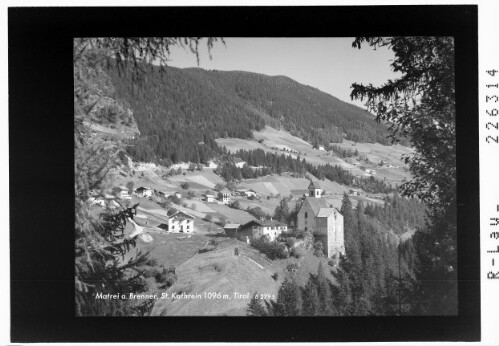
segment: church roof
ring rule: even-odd
[[[317,213],[317,217],[327,217],[333,213],[337,210],[334,208],[320,208],[319,212]]]
[[[308,189],[323,189],[322,185],[321,184],[318,180],[311,180],[309,185]]]
[[[326,200],[322,198],[307,197],[306,200],[309,204],[310,205],[312,210],[313,210],[314,215],[317,215],[321,208],[329,208],[329,205],[328,205]]]

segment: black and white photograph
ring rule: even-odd
[[[498,65],[491,59],[494,41],[483,36],[487,8],[481,4],[409,5],[275,5],[271,6],[171,5],[132,7],[107,7],[105,2],[97,7],[8,7],[8,14],[8,196],[10,263],[10,342],[153,342],[315,342],[493,342],[499,338],[489,315],[496,310],[497,252],[499,204],[494,178],[497,144]]]
[[[454,41],[452,37],[254,38],[149,37],[124,38],[118,37],[74,38],[75,195],[76,211],[75,248],[75,300],[77,316],[352,316],[457,315],[456,172]]]

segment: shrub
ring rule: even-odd
[[[230,205],[230,207],[236,209],[240,209],[240,202],[237,200],[233,201]]]
[[[179,198],[175,195],[170,195],[172,196],[169,196],[170,201],[174,203],[175,204],[179,204],[181,203],[181,199]]]
[[[155,275],[154,276],[156,282],[160,284],[165,284],[161,286],[163,287],[168,287],[172,286],[175,282],[177,278],[173,269],[173,273],[170,269],[161,268],[163,269],[156,271]]]
[[[285,242],[287,247],[291,249],[292,247],[293,249],[295,242],[296,244],[296,238],[294,237],[288,237]]]
[[[204,218],[205,221],[210,222],[211,222],[213,218],[211,214],[207,214]]]
[[[187,190],[188,188],[189,190],[189,184],[186,182],[185,182],[180,185],[183,189]]]
[[[313,246],[314,251],[314,255],[318,257],[323,257],[324,255],[324,246],[322,242],[320,241],[316,241]]]
[[[268,257],[272,260],[280,258],[281,259],[289,257],[289,252],[287,248],[283,243],[279,243],[275,241],[269,242],[264,235],[263,237],[256,241],[252,242],[252,246],[257,249]]]
[[[220,215],[219,220],[218,224],[223,227],[226,225],[227,221],[225,217],[224,216],[221,216]]]
[[[276,282],[278,280],[278,276],[279,276],[277,272],[275,273],[271,276]]]
[[[305,250],[303,248],[299,247],[296,247],[291,250],[291,252],[292,256],[298,259],[304,256],[305,254]]]

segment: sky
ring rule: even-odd
[[[211,52],[211,61],[205,44],[200,45],[200,61],[198,66],[195,56],[187,49],[179,47],[174,47],[171,52],[169,65],[180,68],[191,67],[229,71],[236,70],[260,73],[273,76],[282,75],[289,77],[301,83],[317,88],[342,100],[362,107],[361,101],[354,101],[350,100],[351,84],[355,82],[366,84],[371,83],[376,86],[380,85],[390,79],[399,76],[391,71],[390,64],[394,57],[392,51],[388,49],[374,49],[364,44],[360,50],[352,47],[353,38],[224,38],[225,46],[221,43],[216,43]]]

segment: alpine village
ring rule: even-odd
[[[74,40],[75,168],[75,303],[78,316],[339,316],[455,314],[457,310],[455,240],[455,221],[451,209],[455,200],[455,169],[455,143],[445,142],[445,148],[439,145],[440,137],[434,135],[437,161],[426,160],[422,131],[437,131],[434,126],[454,128],[454,118],[436,119],[429,104],[427,113],[395,136],[393,129],[399,120],[380,116],[380,106],[361,108],[285,76],[271,76],[249,72],[170,67],[167,63],[169,45],[184,45],[193,49],[216,49],[222,39],[177,38],[83,38]],[[433,49],[441,52],[440,59],[424,57],[426,40],[406,37],[395,43],[396,38],[351,38],[364,51],[382,43],[394,50],[397,63],[407,64],[406,69],[426,68],[426,73],[433,74],[438,87],[426,88],[423,80],[415,80],[431,100],[454,92],[453,80],[439,79],[437,71],[450,69],[448,51],[453,49],[453,42],[442,36]],[[413,66],[404,56],[403,46],[418,46],[424,66]],[[447,186],[424,175],[438,165]],[[365,90],[361,85],[353,85],[352,98],[360,98]],[[377,95],[376,101],[394,107],[388,96]],[[436,224],[449,232],[436,232]],[[442,286],[428,284],[438,278]]]

